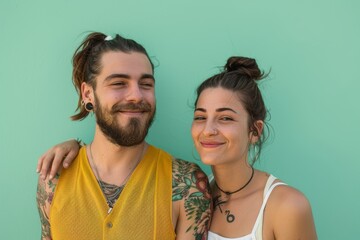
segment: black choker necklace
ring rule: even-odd
[[[252,171],[251,177],[250,178],[245,185],[244,185],[240,188],[232,192],[222,190],[215,181],[215,184],[218,189],[225,194],[229,196],[230,195],[238,192],[245,188],[251,181],[254,175],[254,169],[255,168],[251,167]]]

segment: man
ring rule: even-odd
[[[95,113],[96,121],[95,133],[92,143],[80,149],[79,154],[69,168],[61,170],[54,178],[43,179],[39,176],[37,199],[42,227],[42,239],[157,239],[206,239],[211,214],[210,209],[211,202],[206,176],[197,165],[174,158],[162,150],[148,144],[144,141],[155,114],[155,80],[153,74],[153,66],[145,49],[133,40],[123,38],[117,34],[115,38],[107,37],[101,33],[91,33],[76,51],[73,58],[73,82],[79,94],[78,113],[71,118],[75,120],[82,120],[91,112]]]

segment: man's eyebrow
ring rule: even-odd
[[[117,74],[112,74],[106,77],[105,80],[106,81],[108,81],[115,78],[119,78],[130,79],[130,76],[126,74],[122,74],[116,73]]]
[[[216,112],[230,111],[236,113],[237,113],[236,111],[231,108],[225,107],[224,108],[220,108],[216,109]],[[193,111],[195,112],[198,111],[202,112],[206,112],[206,109],[202,108],[197,108]]]
[[[140,78],[142,79],[145,78],[150,78],[154,80],[155,80],[154,75],[146,73],[142,75],[141,76]]]
[[[153,75],[151,74],[143,74],[140,79],[151,79],[155,81],[155,79]]]
[[[112,79],[117,78],[129,79],[131,78],[130,75],[126,74],[117,73],[109,75],[105,79],[105,81],[108,81]],[[140,78],[141,79],[151,79],[155,81],[155,79],[153,75],[151,74],[142,74]]]

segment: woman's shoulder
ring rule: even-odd
[[[290,212],[294,213],[298,212],[301,213],[302,211],[310,209],[310,204],[307,198],[302,192],[295,188],[286,184],[283,184],[276,186],[273,190],[269,199],[268,206],[272,205],[277,208],[277,212],[282,210],[285,214]],[[279,179],[276,179],[272,185],[276,184],[277,183],[283,183],[283,181]]]
[[[307,236],[314,236],[315,232],[315,238],[310,238],[315,240],[316,236],[314,224],[311,207],[309,200],[307,198],[302,192],[295,188],[288,185],[280,185],[275,187],[268,200],[266,212],[268,219],[270,219],[272,223],[275,235],[290,236],[303,236],[304,233]],[[283,182],[280,180],[276,180],[274,184],[278,182]]]

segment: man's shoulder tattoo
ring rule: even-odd
[[[187,230],[187,232],[192,230],[196,239],[201,239],[208,234],[207,233],[211,217],[211,207],[212,205],[210,188],[207,176],[206,175],[197,164],[174,158],[173,163],[172,197],[172,201],[177,201],[184,200],[184,206],[187,218],[191,223]]]

